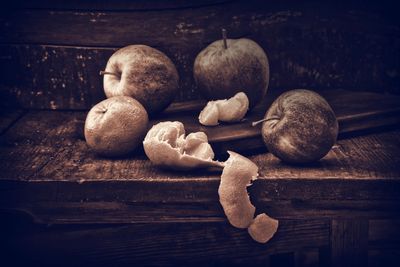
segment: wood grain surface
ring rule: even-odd
[[[251,240],[246,232],[230,227],[218,202],[219,172],[198,171],[190,173],[161,170],[154,166],[140,153],[124,159],[113,160],[98,158],[89,151],[81,137],[80,121],[86,112],[32,111],[25,114],[1,135],[0,164],[0,205],[3,261],[21,265],[39,264],[43,266],[59,265],[92,266],[177,266],[226,265],[279,266],[284,263],[302,263],[306,266],[325,265],[331,262],[339,266],[367,261],[372,266],[393,266],[399,247],[396,224],[400,214],[398,210],[400,195],[399,164],[400,130],[393,130],[340,140],[330,154],[318,164],[300,167],[285,165],[269,154],[263,153],[249,156],[260,168],[260,177],[248,190],[258,213],[265,212],[280,220],[280,227],[275,237],[266,245],[260,245]],[[364,222],[360,228],[356,221]],[[11,111],[7,117],[15,117]],[[369,226],[364,223],[371,219]]]
[[[0,112],[0,135],[4,133],[26,113],[26,111],[19,109],[1,109]]]
[[[97,73],[103,69],[109,57],[116,49],[129,44],[146,44],[157,48],[166,53],[176,65],[181,78],[180,91],[176,98],[177,102],[201,98],[193,79],[192,68],[195,57],[204,47],[220,37],[221,27],[227,28],[230,38],[248,37],[255,40],[263,47],[269,58],[271,69],[270,91],[279,88],[289,89],[303,87],[316,90],[339,88],[399,93],[399,28],[392,3],[373,1],[359,5],[357,1],[350,1],[345,4],[338,4],[333,1],[318,3],[314,1],[282,1],[278,2],[248,1],[203,1],[190,5],[177,1],[167,4],[154,1],[154,9],[148,8],[150,4],[121,1],[111,4],[100,1],[89,9],[90,4],[61,1],[58,5],[42,1],[35,4],[24,0],[22,6],[0,12],[0,65],[5,66],[0,73],[0,91],[2,103],[25,108],[48,109],[88,109],[104,97],[102,79]]]
[[[219,266],[228,264],[234,266],[242,266],[248,264],[263,266],[271,254],[290,252],[296,249],[327,245],[329,241],[329,221],[300,220],[283,222],[276,236],[266,245],[255,243],[246,232],[230,227],[226,222],[212,223],[169,223],[161,225],[157,224],[100,226],[96,228],[80,227],[65,228],[58,226],[40,227],[31,234],[14,234],[12,239],[5,237],[5,252],[21,255],[14,259],[18,262],[25,263],[26,259],[33,260],[39,264],[52,265],[56,264],[78,266],[92,266],[96,265],[107,266],[186,266],[190,263],[196,266]]]
[[[219,177],[219,171],[208,172],[201,170],[190,172],[173,172],[156,168],[141,151],[127,157],[113,160],[96,156],[87,148],[82,132],[86,112],[32,111],[26,114],[1,136],[1,180],[58,180],[77,181],[100,180],[138,180],[193,179],[208,177]],[[348,178],[357,179],[387,177],[398,177],[399,159],[397,155],[399,144],[397,131],[341,140],[333,148],[325,158],[313,165],[297,167],[285,164],[270,154],[261,153],[250,146],[252,140],[256,140],[259,144],[258,148],[263,147],[261,140],[259,129],[247,126],[255,115],[242,123],[224,125],[216,127],[204,127],[199,125],[193,116],[181,111],[176,113],[172,110],[159,120],[178,119],[185,123],[188,132],[197,131],[205,131],[209,137],[210,142],[219,155],[221,161],[227,157],[226,151],[217,150],[218,144],[231,141],[233,150],[239,150],[247,145],[247,152],[260,168],[260,177],[271,178]],[[372,127],[398,123],[398,98],[368,93],[354,94],[343,91],[338,91],[326,96],[338,115],[342,132],[368,129]],[[357,122],[356,126],[351,125],[352,120]]]
[[[219,222],[225,218],[218,203],[217,189],[219,184],[220,170],[199,170],[188,172],[179,172],[160,169],[153,165],[141,150],[125,158],[111,159],[98,157],[89,150],[82,136],[82,124],[87,112],[57,111],[29,111],[1,135],[0,166],[1,193],[0,204],[3,210],[14,210],[26,215],[36,222],[61,224],[82,223],[120,223],[133,222],[137,223],[160,222]],[[398,216],[398,203],[400,188],[399,129],[341,139],[324,159],[314,164],[302,166],[286,165],[270,154],[258,151],[245,153],[259,166],[260,178],[248,189],[257,209],[280,219],[319,218],[386,218]],[[375,94],[367,94],[381,106],[385,106]],[[180,105],[170,113],[180,112],[185,105]],[[353,105],[354,109],[363,114],[361,105]],[[353,96],[363,104],[364,99]],[[349,107],[342,101],[344,109]]]
[[[364,220],[332,220],[332,233],[331,237],[332,255],[331,254],[332,262],[332,266],[344,267],[357,266],[367,266],[368,262],[368,221]]]
[[[277,91],[267,93],[264,101],[258,105],[255,109],[248,113],[242,122],[236,123],[221,123],[220,125],[212,127],[203,126],[198,121],[198,116],[202,108],[206,105],[206,101],[175,104],[157,118],[156,118],[149,124],[154,124],[160,121],[181,121],[185,126],[186,132],[194,132],[201,131],[206,133],[215,152],[220,155],[222,154],[226,155],[226,150],[241,151],[248,151],[265,148],[264,144],[261,137],[261,131],[262,123],[255,127],[251,126],[252,122],[262,119],[271,104],[282,92],[282,90],[275,90]],[[339,122],[339,131],[340,135],[345,135],[353,132],[386,126],[395,125],[400,123],[400,96],[392,95],[385,95],[367,92],[352,92],[348,90],[328,90],[320,92],[325,98],[331,106],[335,113]]]

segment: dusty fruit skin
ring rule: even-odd
[[[136,100],[130,97],[124,96],[117,96],[106,99],[95,105],[89,112],[85,122],[84,133],[86,141],[89,147],[96,153],[104,156],[113,157],[125,155],[135,150],[142,140],[147,129],[148,121],[148,116],[146,111],[142,105]]]
[[[269,66],[268,59],[263,49],[256,43],[249,39],[243,38],[241,39],[226,39],[227,47],[225,49],[223,40],[215,41],[199,53],[194,62],[194,78],[198,86],[201,93],[209,100],[214,100],[230,98],[242,90],[249,99],[250,105],[250,109],[263,99],[266,93],[269,82]]]
[[[145,45],[130,45],[116,51],[109,59],[104,73],[114,73],[117,75],[108,74],[104,74],[103,84],[106,96],[109,97],[122,95],[131,96],[140,102],[145,108],[150,115],[157,113],[165,109],[173,100],[178,91],[179,75],[173,63],[165,54],[158,50]]]
[[[319,160],[327,154],[336,141],[338,133],[338,123],[335,114],[325,99],[318,94],[308,90],[298,89],[286,92],[277,98],[270,107],[265,116],[266,121],[263,123],[262,130],[263,139],[269,151],[282,160],[289,163],[309,163]]]

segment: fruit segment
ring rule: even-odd
[[[246,114],[249,108],[249,101],[245,93],[240,92],[231,98],[227,99],[214,101],[209,101],[205,107],[201,112],[199,116],[199,121],[202,125],[209,126],[213,126],[218,125],[218,121],[229,122],[236,122],[242,120]]]
[[[223,163],[213,160],[214,156],[214,153],[208,141],[208,139],[205,133],[201,132],[192,133],[185,137],[185,131],[184,126],[181,122],[175,121],[173,122],[168,121],[164,122],[161,122],[153,126],[148,132],[143,142],[145,152],[149,159],[155,164],[162,167],[179,170],[186,170],[200,168],[216,167],[220,168],[224,167]]]

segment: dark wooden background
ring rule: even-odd
[[[162,1],[158,0],[146,1],[100,1],[21,1],[17,0],[0,11],[0,99],[3,104],[25,108],[46,109],[87,109],[104,98],[102,79],[98,74],[105,66],[108,59],[116,49],[131,44],[145,44],[155,47],[167,54],[177,66],[180,76],[180,92],[175,101],[180,101],[200,98],[192,77],[192,67],[195,56],[207,45],[220,37],[221,27],[227,28],[230,38],[248,37],[255,40],[266,50],[270,61],[271,71],[270,91],[279,88],[309,88],[315,90],[337,88],[399,94],[400,37],[396,1],[252,1],[201,0],[197,1]]]

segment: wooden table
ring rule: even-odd
[[[264,151],[247,155],[260,167],[260,177],[248,190],[258,212],[265,212],[280,220],[280,226],[274,238],[266,244],[259,244],[253,241],[245,231],[230,226],[218,201],[219,172],[175,172],[157,169],[141,152],[124,159],[112,160],[97,157],[89,151],[81,134],[81,123],[87,112],[71,111],[27,111],[15,110],[3,112],[0,127],[1,134],[0,159],[0,200],[2,259],[18,264],[89,266],[98,264],[106,266],[167,265],[177,266],[200,265],[219,266],[223,264],[262,266],[349,266],[366,265],[370,266],[393,265],[400,255],[400,141],[400,128],[393,127],[346,137],[338,142],[327,156],[316,164],[300,167],[288,166]]]
[[[399,35],[398,10],[395,1],[318,1],[201,0],[91,1],[8,1],[0,13],[0,134],[0,266],[46,266],[86,266],[190,265],[309,266],[364,266],[396,266],[400,254],[399,215],[400,197],[399,126],[364,132],[365,128],[400,123],[400,103],[395,111],[386,99],[400,93]],[[342,107],[335,111],[341,121],[342,138],[326,158],[317,164],[300,168],[284,165],[264,150],[252,150],[263,145],[255,129],[242,132],[242,140],[235,134],[231,143],[219,135],[229,133],[231,129],[208,131],[209,137],[214,131],[213,150],[220,152],[239,144],[254,152],[249,156],[260,168],[261,178],[248,189],[258,212],[264,211],[280,220],[280,227],[275,237],[265,245],[256,244],[245,231],[233,228],[228,223],[219,204],[217,191],[220,173],[203,171],[178,173],[160,170],[154,167],[142,153],[120,160],[99,159],[88,150],[81,133],[86,111],[105,98],[102,79],[98,74],[106,65],[108,59],[117,49],[130,44],[144,44],[157,48],[171,58],[180,74],[180,85],[175,101],[200,100],[199,91],[193,78],[193,63],[198,53],[208,45],[221,37],[221,28],[227,29],[229,38],[249,38],[257,42],[267,53],[271,70],[268,94],[281,89],[308,88],[318,91],[342,88],[349,89],[346,98],[354,102],[350,105],[333,96],[329,102]],[[354,93],[372,91],[381,95],[369,97],[369,103]],[[366,104],[370,108],[377,107],[381,112],[363,112]],[[346,116],[349,107],[360,116]],[[361,130],[357,135],[345,133]],[[59,111],[38,111],[54,109]]]

